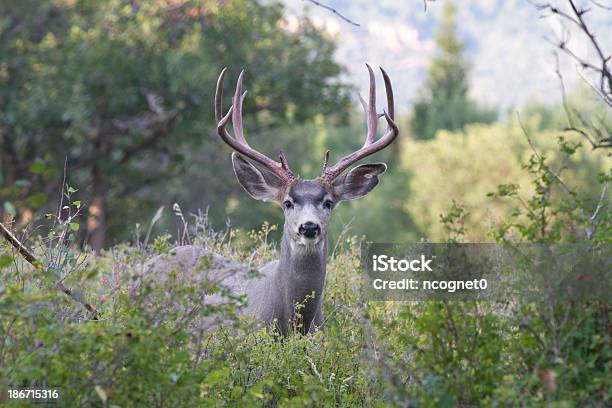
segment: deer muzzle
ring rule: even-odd
[[[316,237],[320,234],[321,230],[320,226],[319,225],[312,222],[307,222],[300,225],[298,230],[299,234],[307,238],[312,239]]]

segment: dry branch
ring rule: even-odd
[[[610,65],[612,55],[607,55],[600,43],[595,33],[589,26],[584,17],[592,9],[585,7],[579,7],[574,0],[566,0],[571,11],[566,12],[550,3],[534,3],[538,10],[543,11],[547,11],[554,15],[558,16],[562,21],[567,21],[578,28],[588,40],[592,48],[596,54],[595,61],[588,60],[577,55],[572,49],[568,47],[567,40],[562,38],[558,40],[557,48],[571,57],[580,66],[584,69],[589,70],[597,74],[599,78],[598,85],[595,87],[600,97],[608,106],[612,107],[612,71]],[[611,10],[593,2],[591,2],[604,10],[608,12]]]
[[[44,266],[27,247],[22,244],[1,222],[0,224],[0,231],[2,235],[35,269],[43,271],[45,270]],[[91,315],[93,320],[99,320],[100,316],[99,312],[90,304],[79,297],[72,290],[68,288],[60,281],[55,284],[56,289],[65,294],[77,303],[81,304]]]
[[[350,24],[359,27],[360,25],[361,24],[355,22],[350,19],[346,17],[335,9],[327,5],[323,4],[318,1],[314,0],[304,0],[302,1],[307,1],[317,6],[325,9],[331,12],[336,15],[341,19]]]
[[[610,64],[612,55],[608,55],[602,46],[593,30],[585,19],[585,15],[590,12],[591,8],[578,6],[576,0],[567,0],[567,11],[551,3],[533,3],[538,10],[547,13],[541,16],[546,17],[552,15],[558,17],[561,23],[567,23],[577,28],[587,40],[595,55],[590,60],[580,56],[568,46],[569,38],[559,38],[551,43],[561,52],[567,55],[585,72],[590,72],[596,75],[598,79],[596,83],[579,74],[590,87],[607,108],[612,108],[612,72]],[[563,131],[576,133],[588,141],[592,149],[607,148],[612,147],[612,136],[606,126],[597,125],[585,119],[579,111],[570,107],[567,100],[564,82],[559,65],[559,59],[555,51],[556,65],[556,73],[559,79],[564,110],[569,123]],[[591,0],[591,3],[603,12],[610,12],[611,9]]]

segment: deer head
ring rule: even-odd
[[[386,72],[381,68],[387,94],[387,111],[376,113],[376,89],[374,73],[370,66],[366,64],[370,78],[369,103],[359,97],[366,114],[367,130],[363,146],[358,150],[344,157],[332,166],[329,162],[329,150],[325,156],[322,173],[317,179],[302,180],[292,172],[283,153],[279,154],[278,162],[251,148],[244,136],[242,121],[242,105],[247,92],[243,90],[243,78],[244,70],[240,73],[231,106],[224,116],[222,108],[223,83],[226,72],[224,68],[217,81],[215,100],[215,111],[218,133],[222,140],[235,151],[232,155],[232,161],[235,174],[239,182],[249,195],[258,200],[275,202],[283,208],[285,216],[284,235],[289,236],[292,246],[312,248],[325,241],[329,219],[332,211],[341,201],[352,200],[366,195],[378,184],[380,175],[386,171],[385,163],[363,164],[346,171],[354,163],[387,147],[398,136],[398,129],[394,121],[394,111],[393,94],[390,80]],[[381,138],[376,138],[377,122],[383,116],[387,123],[387,130]],[[231,117],[234,134],[233,138],[226,130],[226,126]],[[259,164],[260,169],[245,160],[243,156]]]

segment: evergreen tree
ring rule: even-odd
[[[435,37],[438,51],[429,69],[427,81],[414,106],[411,129],[415,137],[419,139],[429,139],[434,137],[439,129],[454,130],[463,128],[466,124],[475,122],[490,123],[496,119],[496,114],[492,111],[480,108],[468,96],[468,83],[469,67],[463,57],[464,45],[457,35],[456,18],[456,9],[452,1],[447,1],[444,5],[439,29]]]

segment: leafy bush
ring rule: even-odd
[[[100,320],[93,320],[88,312],[72,299],[53,290],[54,278],[31,268],[13,256],[6,245],[2,246],[3,259],[11,259],[10,265],[2,264],[3,283],[0,289],[0,309],[2,314],[0,360],[2,387],[58,387],[61,391],[60,406],[91,405],[126,407],[148,405],[174,406],[217,405],[248,406],[270,403],[282,405],[367,405],[377,397],[371,382],[360,370],[359,356],[364,345],[363,332],[354,322],[359,320],[358,275],[354,273],[358,265],[357,242],[351,241],[330,264],[330,276],[326,307],[327,329],[312,336],[293,335],[282,341],[278,341],[278,334],[263,328],[253,333],[253,324],[235,315],[242,299],[230,298],[225,304],[187,309],[197,301],[199,291],[172,276],[162,283],[136,285],[140,262],[155,254],[150,250],[120,245],[98,256],[87,254],[81,270],[65,278],[64,283],[94,304],[102,316]],[[274,251],[265,240],[265,231],[233,246],[227,245],[226,234],[193,237],[196,241],[227,256],[244,259],[252,254],[251,250],[234,251],[233,247],[250,246],[259,253],[274,255]],[[224,324],[216,329],[197,326],[198,319],[212,313],[223,317]],[[175,307],[164,306],[163,299],[173,299]],[[164,250],[168,248],[158,240],[155,246]]]

